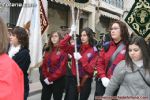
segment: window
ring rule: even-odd
[[[121,8],[121,2],[120,1],[122,0],[117,0],[116,2],[116,6],[120,8]]]
[[[110,4],[113,5],[113,0],[110,0]]]
[[[117,1],[119,0],[113,0],[113,5],[117,7]]]
[[[104,0],[108,3],[110,3],[110,0]]]
[[[110,0],[110,4],[112,4],[112,5],[117,7],[123,9],[123,0]]]
[[[102,0],[105,2],[110,4],[110,0]]]
[[[117,7],[123,9],[123,0],[102,0],[105,2]]]
[[[120,8],[124,9],[123,8],[124,2],[122,1],[124,0],[120,0]]]

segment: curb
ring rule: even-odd
[[[29,97],[35,95],[39,93],[41,93],[42,89],[42,86],[40,82],[33,82],[35,83],[30,83],[29,86],[30,86]]]
[[[30,92],[28,97],[35,95],[39,93],[41,93],[42,89],[41,90],[37,90],[37,91]]]

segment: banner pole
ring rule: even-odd
[[[79,66],[78,66],[78,60],[75,59],[75,64],[76,64],[76,78],[77,78],[77,89],[79,87],[80,89]],[[75,13],[74,13],[74,7],[72,5],[71,10],[72,10],[72,23],[73,25],[76,25],[77,22],[77,20],[75,21]],[[75,54],[77,52],[77,36],[76,36],[76,33],[77,31],[74,31],[74,41],[75,41]],[[79,17],[79,9],[78,8],[77,17]],[[80,93],[78,93],[79,95],[78,95],[78,100],[80,99]],[[78,18],[77,18],[78,19]]]

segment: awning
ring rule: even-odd
[[[89,2],[87,3],[77,3],[72,0],[52,0],[50,1],[55,1],[55,2],[69,6],[73,6],[79,8],[79,9],[83,9],[85,7],[89,4]]]
[[[111,13],[110,13],[100,10],[100,15],[101,15],[114,19],[120,20],[120,17]]]

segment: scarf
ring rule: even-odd
[[[11,45],[9,50],[8,53],[9,57],[11,57],[11,58],[17,53],[18,53],[21,47],[21,45],[16,46],[16,47],[13,45]]]

